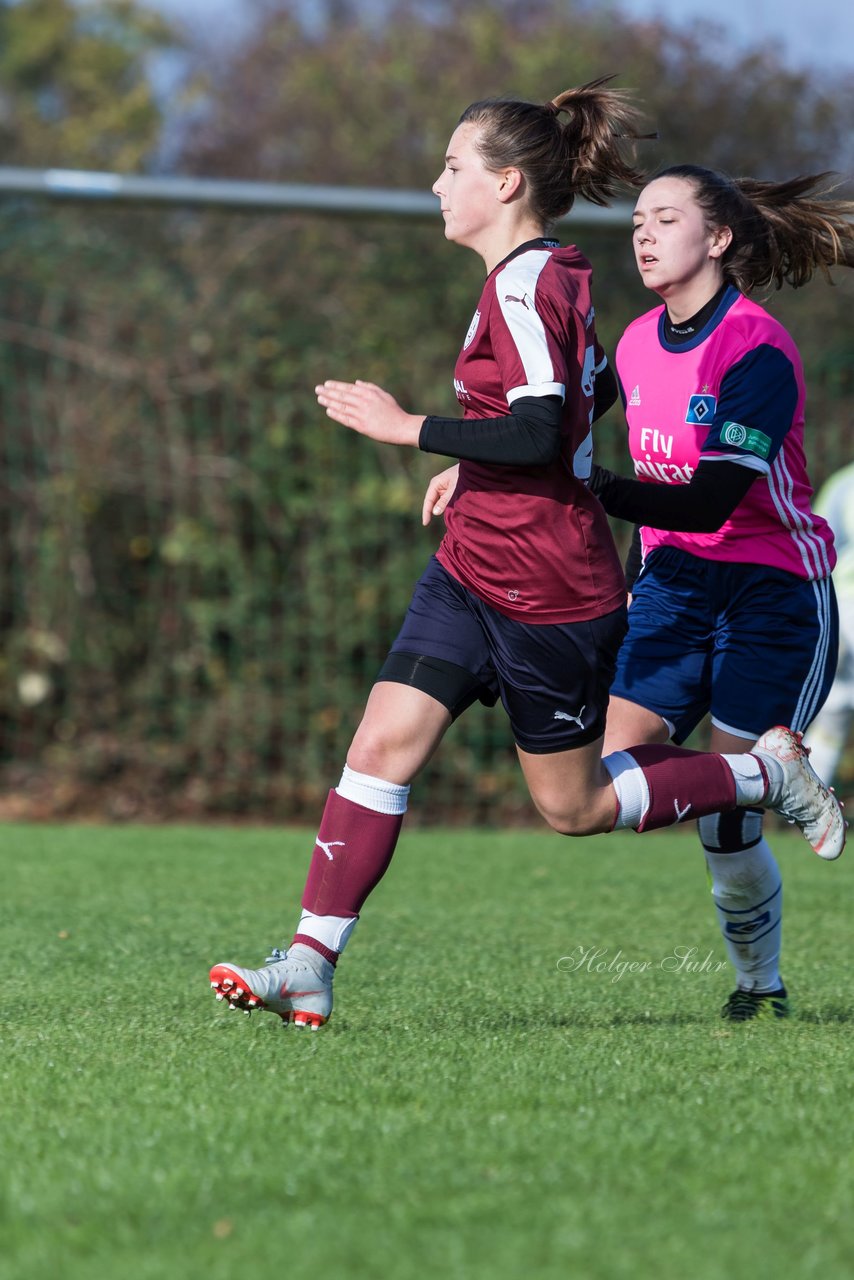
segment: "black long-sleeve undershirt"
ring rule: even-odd
[[[458,419],[429,416],[423,421],[418,445],[422,451],[440,454],[463,460],[506,466],[547,466],[556,459],[560,452],[562,404],[557,396],[521,397],[514,402],[509,415],[478,419]]]
[[[624,565],[624,570],[627,591],[632,594],[635,583],[643,567],[643,550],[640,535],[640,526],[634,525],[632,537]]]
[[[688,483],[674,485],[644,482],[620,476],[594,463],[590,486],[610,516],[658,529],[694,533],[716,532],[732,514],[760,473],[739,462],[701,460]]]
[[[557,459],[561,451],[562,401],[558,396],[525,396],[514,400],[509,415],[480,419],[460,419],[428,416],[422,425],[419,440],[420,450],[470,461],[507,466],[547,466]],[[594,387],[594,421],[616,402],[618,392],[616,381],[610,366],[596,376]]]
[[[636,524],[624,566],[627,588],[631,592],[642,567],[643,558],[639,530],[640,525],[680,532],[715,532],[729,518],[756,478],[757,472],[738,463],[701,461],[688,485],[668,485],[643,482],[620,476],[594,463],[589,486],[609,515]]]

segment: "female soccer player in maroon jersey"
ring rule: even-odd
[[[499,99],[475,103],[464,112],[451,139],[442,173],[435,183],[448,239],[476,251],[484,262],[487,278],[456,365],[454,381],[464,417],[449,419],[407,413],[388,392],[370,383],[327,381],[317,388],[317,400],[335,422],[380,441],[460,458],[459,482],[446,514],[446,536],[418,584],[396,641],[372,689],[341,779],[328,798],[310,865],[298,928],[288,951],[275,951],[261,970],[219,963],[210,972],[217,995],[236,1007],[268,1009],[298,1026],[319,1027],[331,1014],[333,970],[366,898],[384,873],[395,849],[412,780],[430,758],[453,721],[477,700],[492,704],[500,698],[509,716],[522,769],[534,803],[555,831],[577,836],[628,827],[643,831],[750,802],[790,813],[822,856],[838,856],[845,838],[838,804],[811,771],[795,739],[784,730],[771,731],[754,753],[722,758],[652,744],[602,760],[602,747],[609,688],[626,623],[624,579],[603,510],[589,491],[591,421],[613,402],[615,384],[595,335],[589,264],[574,246],[561,248],[548,229],[580,197],[605,205],[621,181],[637,185],[640,175],[622,158],[619,137],[637,136],[637,114],[620,93],[598,82],[563,93],[545,105]]]

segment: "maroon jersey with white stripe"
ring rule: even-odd
[[[498,466],[461,460],[457,487],[445,513],[446,533],[437,555],[444,567],[467,588],[506,616],[533,623],[563,623],[589,620],[613,611],[625,601],[624,576],[603,508],[587,488],[592,454],[591,423],[595,375],[607,362],[595,336],[590,264],[573,245],[562,248],[550,241],[537,241],[524,245],[489,274],[455,368],[454,386],[466,420],[506,415],[516,397],[558,396],[563,400],[562,446],[559,458],[549,466]]]

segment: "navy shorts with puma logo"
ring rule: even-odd
[[[442,702],[455,718],[476,701],[492,706],[500,699],[510,719],[516,743],[527,753],[546,754],[586,745],[603,735],[611,681],[615,671],[618,648],[627,628],[624,607],[600,618],[573,624],[528,624],[504,616],[465,588],[433,558],[418,583],[399,633],[378,679],[410,684]]]

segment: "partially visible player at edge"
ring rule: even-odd
[[[384,390],[370,383],[327,381],[315,390],[331,419],[382,442],[415,447],[464,459],[441,546],[416,587],[404,624],[375,683],[338,785],[330,792],[310,864],[297,931],[288,951],[275,950],[260,970],[220,963],[211,970],[211,984],[232,1007],[266,1009],[299,1026],[319,1027],[331,1015],[334,967],[368,895],[389,866],[403,820],[410,783],[433,754],[453,720],[478,699],[491,705],[500,697],[509,716],[523,773],[536,807],[556,831],[577,836],[628,827],[643,831],[749,803],[791,814],[821,857],[837,857],[844,843],[844,824],[837,802],[813,773],[796,738],[783,728],[767,732],[751,755],[700,754],[655,744],[601,758],[608,692],[625,626],[625,584],[604,511],[590,491],[590,423],[614,398],[597,396],[596,383],[607,365],[595,335],[589,265],[574,246],[562,248],[547,232],[578,196],[606,204],[621,180],[639,186],[639,175],[621,158],[618,136],[637,136],[637,115],[621,94],[600,82],[564,92],[546,105],[498,100],[475,103],[464,112],[452,137],[442,173],[432,188],[440,200],[447,238],[476,251],[485,263],[487,279],[454,372],[463,420],[410,415]]]
[[[805,737],[805,743],[811,751],[810,763],[825,783],[831,784],[836,777],[854,721],[854,461],[828,478],[817,496],[815,509],[825,517],[833,530],[837,556],[833,579],[838,601],[840,618],[840,650],[835,679],[824,705]]]

